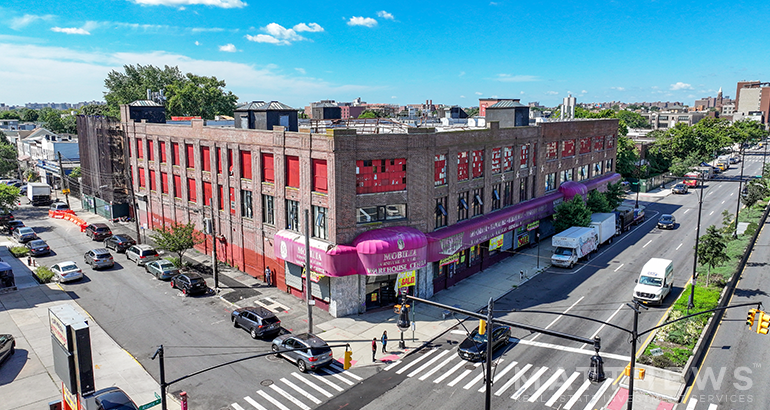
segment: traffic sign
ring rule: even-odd
[[[139,410],[145,410],[158,405],[161,403],[161,399],[159,398],[155,400],[146,404],[139,406]]]
[[[65,189],[67,188],[63,189],[62,190],[62,194],[66,195],[70,193],[70,189]]]

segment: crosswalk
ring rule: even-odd
[[[271,410],[275,409],[282,410],[310,410],[359,382],[363,380],[363,378],[349,371],[344,371],[340,363],[335,361],[330,366],[320,369],[315,373],[310,372],[306,373],[293,372],[289,377],[283,377],[269,386],[255,392],[255,397],[245,396],[242,403],[231,403],[230,407],[235,410]]]
[[[579,409],[589,410],[595,408],[610,387],[613,380],[608,379],[601,383],[592,383],[587,378],[587,374],[576,371],[570,372],[563,368],[552,368],[526,363],[521,363],[500,358],[496,362],[496,367],[492,379],[493,383],[492,392],[495,397],[506,398],[515,401],[535,403],[544,403],[546,407],[557,408],[566,410]],[[483,393],[486,389],[481,363],[471,363],[460,358],[453,350],[431,349],[409,361],[396,361],[385,367],[383,371],[390,371],[423,381],[430,381],[435,384],[443,383],[450,387]]]
[[[727,410],[731,410],[735,408],[734,403],[727,403],[720,407],[716,404],[712,403],[703,402],[699,404],[698,398],[692,397],[687,403],[685,410],[719,410],[723,409]]]

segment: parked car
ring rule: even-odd
[[[144,265],[147,272],[154,275],[157,279],[164,280],[172,278],[180,273],[179,269],[172,262],[165,260],[156,260],[147,263]]]
[[[71,208],[64,202],[55,202],[50,205],[50,210],[59,211],[65,210],[69,210]]]
[[[41,239],[37,239],[29,242],[25,245],[29,251],[30,255],[34,256],[38,256],[48,254],[51,252],[49,245],[45,241]]]
[[[8,212],[4,212],[0,213],[0,224],[4,225],[8,223],[9,221],[14,220],[14,217],[12,213]]]
[[[308,369],[313,370],[321,368],[330,364],[333,360],[333,354],[331,349],[326,342],[314,334],[308,333],[300,334],[287,334],[276,337],[272,342],[271,350],[276,354],[296,363],[300,372],[306,372]],[[284,351],[288,349],[299,349],[301,350]]]
[[[741,159],[739,155],[733,155],[735,156],[731,156],[729,159],[730,164],[736,164],[741,161],[739,160]]]
[[[117,252],[125,252],[131,245],[136,245],[136,241],[128,235],[122,234],[116,234],[109,237],[104,240],[104,244],[105,248],[114,250]]]
[[[202,293],[206,293],[208,289],[204,278],[200,274],[192,272],[185,272],[173,277],[170,281],[171,287],[180,289],[185,296],[189,295]]]
[[[151,261],[158,260],[159,258],[157,251],[153,247],[143,244],[138,245],[133,245],[126,249],[126,255],[127,259],[135,261],[138,266],[142,266]]]
[[[77,266],[75,262],[71,261],[66,261],[53,265],[51,268],[54,274],[54,279],[60,282],[66,282],[78,280],[83,278],[82,270]]]
[[[117,387],[109,387],[97,391],[83,400],[86,401],[85,408],[91,410],[137,410],[139,409],[129,396],[121,389]]]
[[[12,356],[15,352],[15,341],[14,337],[10,334],[0,334],[0,366],[6,360]]]
[[[86,235],[97,241],[106,239],[112,235],[111,229],[106,224],[102,223],[94,223],[87,226],[85,230]]]
[[[679,184],[675,184],[671,189],[672,194],[684,194],[688,193],[688,186],[683,183],[677,183]]]
[[[107,249],[103,248],[98,248],[87,251],[84,255],[85,263],[89,264],[94,270],[101,268],[110,268],[114,266],[114,261],[113,257]]]
[[[463,359],[474,362],[481,361],[485,361],[487,350],[487,341],[490,330],[488,328],[484,335],[479,335],[479,329],[477,326],[460,344],[458,348],[458,356]],[[500,325],[496,325],[492,331],[492,346],[493,352],[500,347],[508,345],[511,337],[511,327]]]
[[[676,224],[676,221],[674,216],[669,214],[665,214],[660,217],[660,218],[657,225],[659,229],[674,229]]]
[[[249,332],[253,339],[263,338],[269,335],[277,335],[281,330],[281,323],[274,313],[264,307],[258,306],[246,307],[233,310],[231,314],[231,320],[235,328],[242,328]]]
[[[38,237],[33,229],[29,227],[19,227],[12,232],[12,235],[15,240],[20,243],[23,244],[33,240],[38,239]]]
[[[8,234],[12,234],[14,230],[21,227],[25,227],[25,225],[23,221],[17,220],[10,220],[4,225],[5,229]]]
[[[26,185],[22,185],[19,189],[19,194],[22,196],[26,196],[27,194],[28,186]]]

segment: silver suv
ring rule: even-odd
[[[288,334],[279,336],[272,341],[272,351],[281,356],[296,363],[300,372],[306,372],[308,369],[313,370],[329,365],[333,360],[333,354],[331,349],[326,342],[314,334],[308,333],[294,335]],[[289,349],[298,349],[291,351],[285,351]]]
[[[135,261],[138,266],[142,266],[146,263],[151,261],[158,260],[159,256],[156,250],[152,247],[144,244],[138,245],[133,245],[126,250],[126,255],[129,260]]]
[[[113,257],[107,249],[103,248],[99,248],[90,250],[84,254],[85,263],[89,264],[93,269],[106,268],[110,268],[114,266],[114,261]]]

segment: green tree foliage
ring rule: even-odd
[[[624,110],[616,112],[615,117],[623,121],[628,128],[639,128],[648,129],[652,127],[647,120],[640,114],[635,112]]]
[[[0,119],[16,119],[20,120],[21,118],[20,114],[16,111],[14,110],[10,110],[8,111],[4,111],[0,112]]]
[[[682,159],[677,158],[673,160],[669,168],[669,172],[672,174],[680,177],[691,171],[693,168],[698,166],[701,160],[696,153],[690,153],[686,158]]]
[[[619,182],[613,184],[608,184],[606,190],[604,193],[611,210],[617,208],[623,201],[625,197],[625,189],[621,183]]]
[[[156,92],[166,89],[167,85],[183,81],[184,77],[178,67],[172,67],[166,66],[162,69],[151,65],[144,66],[140,65],[123,65],[124,73],[118,72],[114,70],[110,72],[105,80],[105,87],[108,91],[104,95],[110,115],[116,118],[120,116],[119,105],[147,99],[147,89]]]
[[[749,209],[754,205],[760,200],[766,197],[770,191],[764,183],[759,181],[750,181],[746,186],[746,193],[741,195],[741,200]]]
[[[713,225],[708,227],[705,235],[699,238],[698,253],[698,261],[703,265],[709,266],[706,281],[707,287],[710,280],[710,271],[712,268],[723,264],[730,259],[726,252],[727,246],[726,241],[721,232]]]
[[[477,107],[471,107],[464,110],[466,111],[466,112],[469,117],[473,117],[478,115],[479,111],[479,108]]]
[[[81,167],[74,167],[68,176],[76,179],[81,177]]]
[[[590,225],[591,221],[591,211],[586,205],[581,195],[576,195],[571,201],[564,201],[556,207],[554,217],[554,227],[556,232],[561,232],[573,226],[579,226],[586,227]]]
[[[108,115],[108,107],[105,105],[86,105],[81,108],[79,112],[83,115],[94,116],[104,116]]]
[[[611,212],[614,208],[610,204],[606,196],[602,193],[597,190],[593,190],[588,193],[588,197],[586,203],[587,206],[592,213],[602,213]]]
[[[5,134],[0,130],[0,176],[9,176],[12,172],[15,176],[18,171],[18,155],[16,147],[9,142]]]
[[[37,182],[41,179],[40,178],[39,174],[33,169],[27,169],[24,173],[24,180],[28,182]]]
[[[21,119],[26,122],[33,122],[38,121],[39,115],[38,111],[37,110],[29,109],[24,109],[22,112]]]
[[[201,243],[203,239],[200,234],[196,232],[194,224],[190,223],[186,224],[172,223],[171,227],[163,227],[156,231],[150,235],[158,248],[177,254],[180,261],[181,261],[184,253],[195,246],[196,244]]]
[[[629,138],[621,136],[622,137],[618,137],[616,153],[616,170],[623,176],[627,178],[633,175],[638,167],[638,163],[640,158],[639,151],[632,140]]]
[[[4,212],[10,212],[18,207],[18,197],[20,193],[20,189],[10,185],[0,184],[0,209]]]
[[[364,110],[358,117],[359,119],[374,118],[379,118],[379,116],[377,112],[370,110]]]
[[[733,142],[741,144],[744,143],[754,144],[768,137],[769,134],[762,124],[756,121],[743,119],[744,120],[737,121],[732,124],[730,128],[730,136]]]
[[[60,111],[47,107],[45,107],[39,111],[39,120],[44,128],[56,133],[64,132],[65,126],[64,122],[62,119],[62,114]]]

